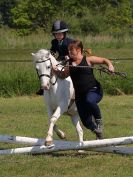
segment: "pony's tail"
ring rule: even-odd
[[[85,48],[87,49],[83,49],[84,54],[87,56],[91,56],[92,55],[92,51],[91,48]]]

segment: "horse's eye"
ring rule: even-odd
[[[50,69],[50,66],[47,66],[47,69]]]

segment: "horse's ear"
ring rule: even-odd
[[[35,54],[33,53],[30,54],[33,56],[35,56]]]
[[[50,56],[50,51],[48,51],[46,55],[46,58],[49,58]]]

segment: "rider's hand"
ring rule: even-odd
[[[53,64],[52,69],[55,74],[58,74],[59,69],[58,68],[55,64],[54,66]]]

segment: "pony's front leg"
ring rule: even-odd
[[[46,139],[45,144],[47,146],[49,146],[53,144],[53,131],[55,124],[59,117],[63,114],[65,110],[62,106],[58,106],[56,110],[52,116],[49,121],[49,128]]]
[[[77,135],[78,133],[79,141],[81,144],[83,141],[83,130],[78,119],[78,116],[76,115],[71,117],[72,122],[76,129]]]
[[[56,120],[57,122],[58,117],[56,117],[52,116],[49,121],[50,121],[49,124],[49,128],[46,139],[45,144],[47,146],[49,146],[53,144],[53,130]]]
[[[65,139],[66,137],[65,133],[61,130],[60,130],[56,124],[54,124],[53,130],[54,130],[60,139]],[[52,110],[49,110],[48,114],[49,120],[49,126],[50,124],[50,119],[52,116]]]

